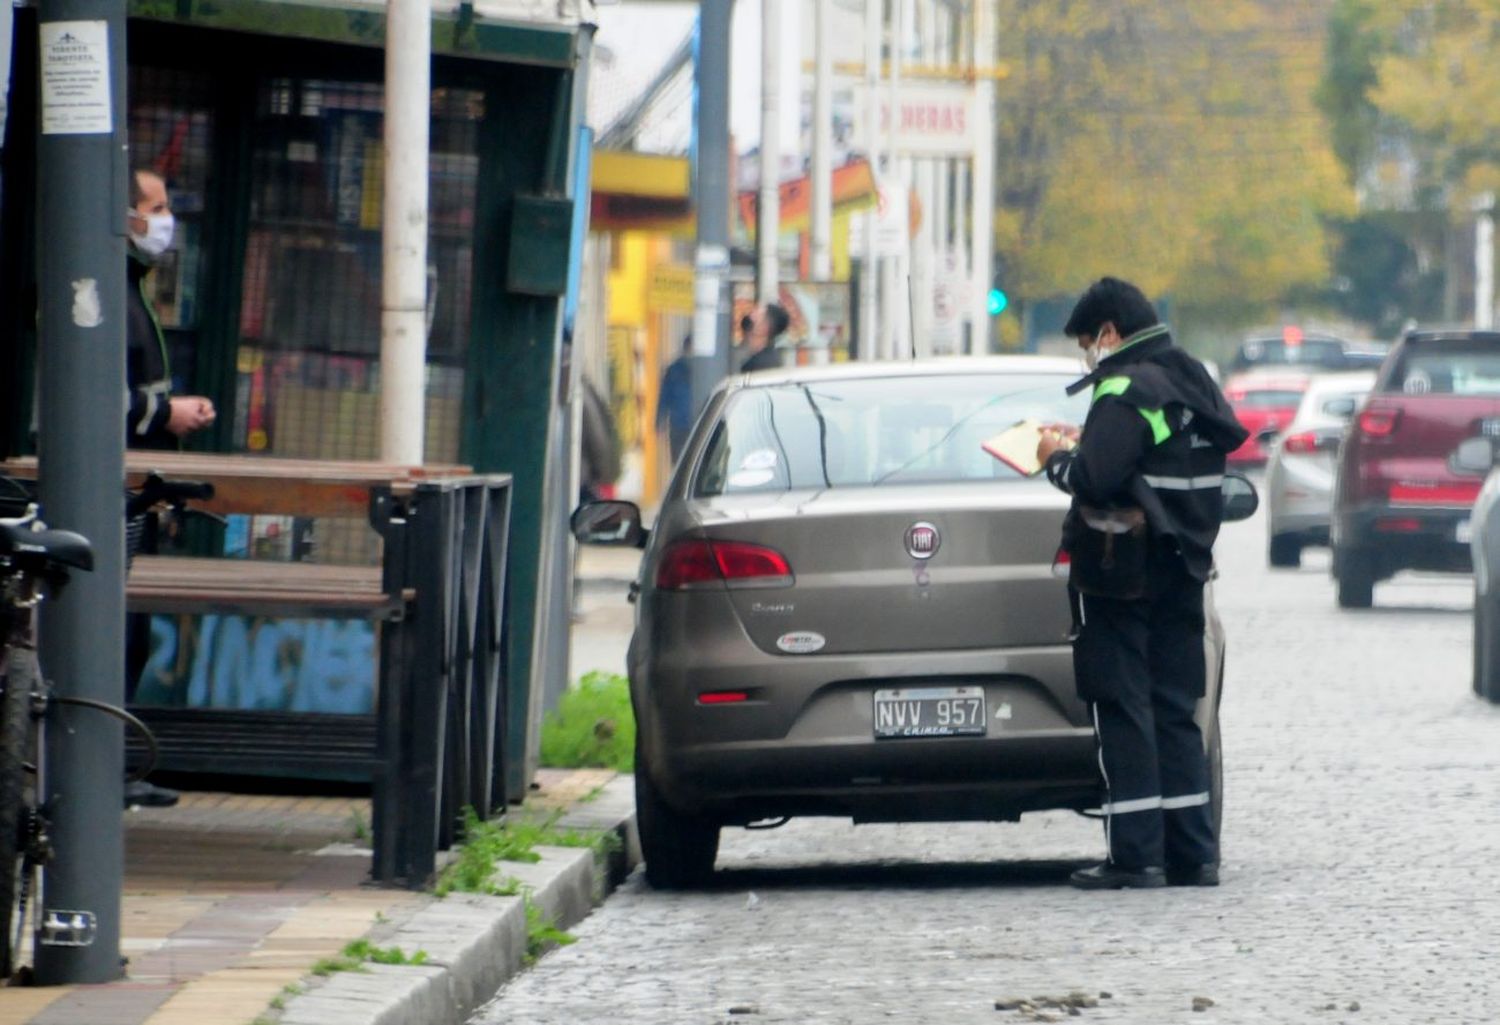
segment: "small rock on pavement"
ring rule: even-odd
[[[1357,1012],[1361,1010],[1361,1006],[1359,1001],[1352,1001],[1347,1006],[1347,1011],[1352,1012]]]
[[[745,1015],[752,1015],[760,1013],[757,1005],[750,1004],[731,1006],[728,1010],[728,1014],[732,1016]]]
[[[1192,998],[1192,1010],[1196,1012],[1201,1012],[1215,1006],[1215,1001],[1207,997],[1198,996]]]

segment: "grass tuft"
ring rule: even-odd
[[[605,768],[623,772],[634,771],[635,724],[630,703],[628,680],[622,675],[596,671],[585,675],[563,694],[556,709],[545,717],[542,728],[540,756],[541,765],[560,768]]]

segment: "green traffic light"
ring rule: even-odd
[[[988,294],[988,311],[990,316],[997,316],[1007,308],[1008,304],[1008,298],[1005,292],[997,288],[992,288]]]

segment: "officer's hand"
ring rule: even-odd
[[[1038,445],[1037,452],[1038,461],[1045,464],[1053,453],[1062,450],[1068,450],[1076,447],[1079,430],[1071,425],[1059,424],[1043,425]]]

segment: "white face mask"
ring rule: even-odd
[[[174,237],[175,223],[174,216],[169,212],[160,214],[145,215],[146,227],[144,234],[137,234],[132,231],[130,237],[137,250],[147,257],[158,258],[170,247]]]
[[[1092,343],[1084,350],[1084,362],[1090,373],[1097,368],[1101,360],[1112,354],[1113,350],[1107,350],[1103,348],[1100,336],[1096,334]]]

